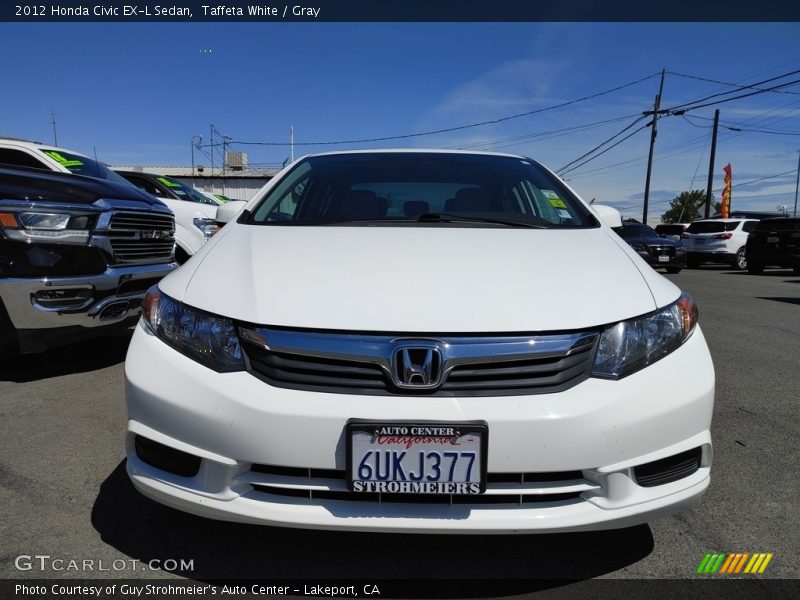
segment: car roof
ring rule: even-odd
[[[497,156],[521,159],[528,159],[525,156],[505,153],[482,151],[435,148],[382,148],[380,149],[360,149],[315,153],[307,155],[301,158],[312,157],[341,155],[356,154],[373,154],[396,153],[421,154],[446,154],[467,155],[490,156]]]
[[[7,137],[0,137],[0,142],[12,142],[17,145],[43,151],[63,151],[94,160],[89,156],[81,152],[62,147],[42,143],[19,138]]]

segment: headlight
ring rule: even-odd
[[[202,232],[206,241],[212,237],[218,230],[219,228],[215,220],[210,218],[194,218],[193,221],[194,225]]]
[[[87,244],[96,220],[96,214],[81,214],[76,211],[66,210],[62,212],[57,209],[31,210],[29,206],[2,206],[0,210],[0,230],[7,239],[26,242],[40,242],[47,241],[66,244]]]
[[[179,352],[218,372],[228,372],[245,370],[242,353],[234,324],[231,320],[183,304],[162,293],[156,285],[148,290],[143,303],[143,319],[148,330]]]
[[[682,345],[694,330],[698,317],[697,307],[690,295],[683,293],[676,302],[649,315],[618,323],[605,329],[601,335],[592,375],[596,377],[611,379],[620,379],[656,362]]]

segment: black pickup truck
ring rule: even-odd
[[[761,274],[766,266],[776,266],[786,268],[792,268],[796,274],[800,274],[800,218],[773,218],[761,220],[749,235],[747,240],[745,252],[747,260],[747,271],[752,274]]]
[[[152,196],[125,184],[72,174],[51,173],[36,169],[0,167],[0,354],[31,353],[107,332],[111,328],[125,327],[135,322],[141,312],[141,303],[147,288],[177,267],[174,261],[174,218],[168,207]]]

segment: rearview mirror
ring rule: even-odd
[[[602,222],[612,228],[618,228],[622,227],[621,213],[616,209],[610,206],[602,205],[592,205],[591,207]]]
[[[247,204],[245,201],[239,201],[233,200],[221,205],[217,208],[216,221],[219,223],[224,224],[234,220]]]

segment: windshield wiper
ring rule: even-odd
[[[495,224],[516,227],[542,229],[547,229],[548,227],[541,225],[512,220],[497,219],[480,217],[472,217],[457,215],[446,213],[426,213],[421,215],[417,218],[417,222],[428,223],[473,222]]]

